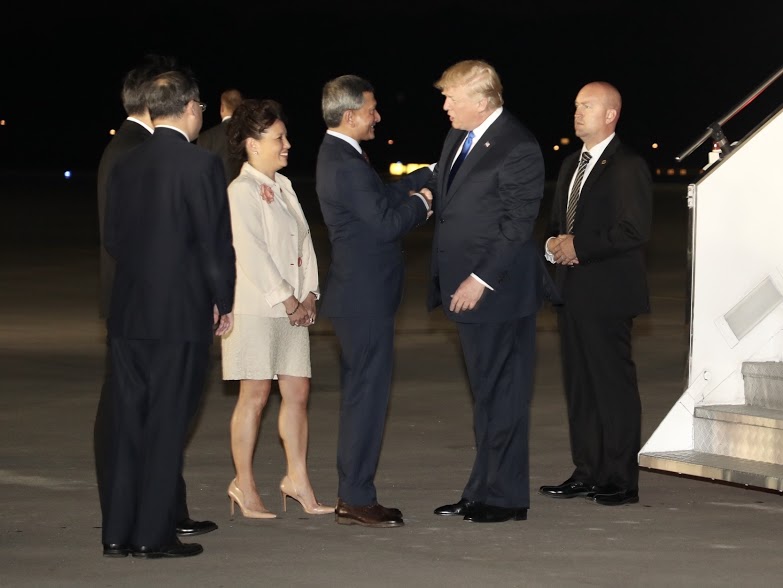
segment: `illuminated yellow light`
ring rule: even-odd
[[[554,145],[553,148],[554,151],[559,151],[560,149],[559,145]]]
[[[566,146],[570,144],[570,138],[568,137],[562,137],[560,140],[560,144]]]
[[[6,124],[6,123],[5,119],[1,119],[3,120],[0,120],[0,126],[5,126]]]
[[[389,165],[389,174],[397,176],[405,174],[405,165],[400,162],[396,162]]]
[[[116,134],[116,130],[114,129],[110,129],[109,133],[112,137],[113,136]]]
[[[652,149],[658,149],[659,146],[657,142],[655,142],[651,144]]]
[[[416,170],[423,167],[426,167],[430,164],[422,163],[413,163],[405,164],[399,161],[389,165],[389,173],[392,175],[398,176],[411,173]]]
[[[388,145],[392,145],[394,144],[394,140],[393,139],[389,139],[387,142]]]

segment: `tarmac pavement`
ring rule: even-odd
[[[266,505],[279,514],[276,520],[230,519],[226,489],[233,475],[229,444],[229,420],[237,396],[237,384],[220,380],[220,344],[213,345],[211,370],[201,412],[186,454],[185,476],[192,518],[217,521],[219,530],[190,540],[204,544],[202,556],[169,560],[102,557],[99,508],[92,453],[92,427],[102,378],[105,328],[97,316],[98,265],[93,176],[73,179],[0,175],[0,198],[8,225],[0,240],[0,586],[5,587],[197,587],[383,587],[770,586],[779,583],[783,561],[780,552],[783,505],[780,494],[645,469],[640,474],[640,504],[606,508],[582,499],[554,500],[537,494],[538,486],[562,482],[572,472],[554,312],[546,305],[539,314],[536,386],[531,411],[530,449],[531,501],[528,521],[481,525],[431,513],[436,506],[458,500],[473,460],[472,409],[456,332],[440,311],[428,314],[424,305],[431,227],[420,227],[406,238],[408,273],[404,301],[397,321],[395,377],[382,455],[376,480],[380,503],[402,509],[405,527],[384,529],[337,525],[331,515],[309,516],[291,499],[284,513],[278,486],[286,465],[276,429],[279,395],[274,393],[265,413],[254,468]],[[688,352],[687,299],[687,214],[684,183],[656,185],[654,231],[648,254],[653,313],[636,319],[634,345],[642,398],[644,443],[684,390]],[[336,503],[336,449],[339,395],[338,349],[329,322],[321,318],[311,330],[313,374],[310,408],[309,473],[319,501]],[[293,179],[311,223],[322,276],[328,265],[328,242],[308,179]]]

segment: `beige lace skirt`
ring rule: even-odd
[[[221,339],[222,365],[222,380],[252,379],[256,380],[275,379],[280,375],[311,377],[309,328],[291,326],[287,318],[270,318],[251,315],[235,315],[232,331]]]

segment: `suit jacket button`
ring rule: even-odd
[[[445,219],[441,218],[440,221],[440,222],[442,225],[445,221]]]

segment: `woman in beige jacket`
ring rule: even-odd
[[[222,338],[223,380],[240,380],[239,394],[231,421],[231,446],[236,475],[228,487],[232,515],[236,503],[246,518],[275,518],[261,500],[251,469],[263,411],[272,388],[272,381],[277,379],[281,397],[278,426],[287,459],[287,472],[280,483],[284,511],[287,497],[294,498],[308,514],[332,513],[335,508],[322,505],[316,500],[307,471],[308,418],[307,411],[311,372],[308,326],[314,324],[319,293],[317,264],[308,224],[290,180],[277,172],[287,165],[290,146],[281,107],[276,101],[248,99],[239,106],[229,122],[229,143],[236,153],[247,158],[237,178],[227,187],[237,269],[233,329]]]

